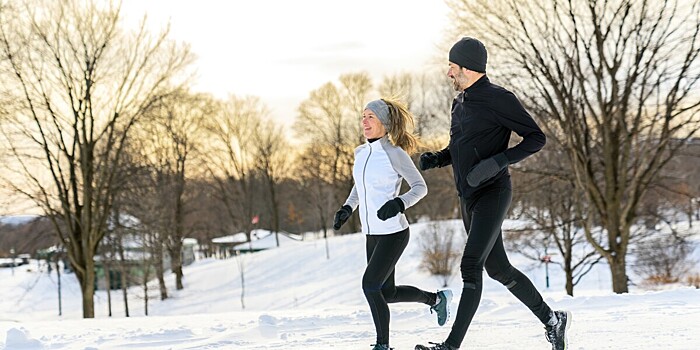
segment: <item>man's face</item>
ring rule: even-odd
[[[469,85],[469,80],[460,66],[454,63],[449,62],[449,69],[447,75],[453,82],[453,87],[456,91],[460,92],[466,89]]]

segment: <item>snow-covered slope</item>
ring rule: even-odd
[[[14,277],[9,269],[0,269],[0,349],[339,349],[369,349],[375,338],[371,316],[359,285],[365,263],[364,236],[356,234],[328,239],[330,259],[326,259],[326,242],[322,240],[302,242],[229,260],[201,260],[185,269],[185,290],[175,292],[172,278],[168,279],[170,298],[164,301],[157,300],[157,285],[150,285],[149,317],[144,316],[142,289],[136,286],[130,290],[129,304],[132,317],[125,318],[121,292],[112,292],[113,318],[107,317],[106,292],[95,293],[97,319],[82,320],[79,288],[73,275],[63,275],[63,316],[59,317],[55,274],[39,273],[37,263],[16,268]],[[635,289],[625,296],[611,293],[609,273],[605,264],[597,266],[575,290],[576,298],[565,296],[562,274],[556,267],[550,266],[550,288],[546,290],[544,267],[512,253],[511,261],[531,278],[551,306],[573,311],[570,349],[698,349],[700,342],[700,290],[682,287],[656,292]],[[500,285],[486,277],[481,306],[463,344],[463,349],[548,349],[542,327],[533,315]],[[423,304],[392,304],[391,344],[396,350],[411,349],[417,342],[442,341],[448,335],[451,321],[444,327],[438,327],[434,317]],[[419,223],[411,226],[411,242],[398,264],[396,275],[398,284],[410,284],[432,291],[440,287],[440,281],[420,269],[420,235],[431,223]],[[462,282],[455,276],[449,286],[456,293],[453,305],[456,309]],[[460,221],[441,223],[460,229]],[[245,280],[245,290],[242,301],[241,270]]]

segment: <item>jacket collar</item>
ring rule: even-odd
[[[470,86],[463,91],[467,93],[468,93],[483,86],[487,85],[491,82],[490,81],[487,76],[488,75],[484,75],[475,82]]]
[[[456,96],[454,100],[460,104],[464,103],[467,97],[470,93],[475,91],[481,87],[490,84],[490,81],[486,75],[484,75],[470,86]]]
[[[381,148],[385,143],[389,142],[388,138],[388,134],[373,142],[366,141],[365,144],[366,145],[373,148]]]

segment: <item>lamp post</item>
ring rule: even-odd
[[[548,266],[551,261],[551,256],[549,255],[545,255],[540,258],[540,261],[544,263],[545,264],[546,280],[546,288],[548,289],[550,286],[549,279]]]

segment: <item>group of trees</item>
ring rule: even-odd
[[[367,73],[346,73],[316,89],[299,105],[292,131],[272,119],[263,100],[232,95],[223,100],[191,91],[189,78],[194,59],[188,46],[170,41],[167,28],[156,35],[148,31],[145,21],[136,29],[122,27],[119,3],[67,1],[0,2],[0,120],[4,181],[15,192],[33,200],[44,212],[82,287],[84,317],[94,317],[95,255],[102,254],[118,260],[124,237],[139,237],[151,251],[162,298],[167,298],[161,258],[168,251],[178,290],[184,287],[180,256],[184,237],[194,237],[211,254],[211,238],[235,232],[250,234],[255,225],[250,218],[261,215],[258,225],[274,231],[319,231],[327,237],[334,212],[343,203],[353,184],[351,173],[354,148],[363,141],[359,117],[366,102],[380,96],[395,96],[404,100],[416,117],[416,128],[427,150],[445,147],[453,92],[443,72],[386,76],[377,85]],[[516,93],[549,135],[546,149],[512,169],[516,192],[512,214],[525,216],[537,225],[512,237],[524,253],[528,241],[534,259],[555,248],[561,255],[569,292],[592,265],[605,258],[612,270],[614,292],[627,292],[628,248],[644,236],[633,228],[642,222],[658,222],[660,214],[672,210],[686,212],[691,220],[698,210],[698,182],[683,176],[692,162],[674,164],[683,151],[696,160],[700,97],[697,93],[700,19],[698,3],[654,3],[625,1],[553,2],[450,0],[457,31],[482,38],[489,50],[489,74]],[[407,214],[412,222],[423,216],[436,220],[458,217],[458,203],[449,167],[424,173],[430,194]],[[357,232],[360,223],[355,216],[342,232]]]
[[[666,164],[678,154],[679,150],[696,137],[700,124],[700,97],[697,86],[700,75],[700,2],[690,0],[648,1],[619,0],[597,1],[593,0],[561,2],[556,0],[533,2],[522,0],[449,0],[456,29],[462,33],[472,33],[489,43],[491,62],[499,66],[499,75],[509,79],[530,111],[540,119],[549,139],[549,148],[559,148],[565,156],[559,167],[547,169],[551,176],[569,182],[575,194],[584,199],[573,202],[572,209],[584,231],[587,241],[610,265],[614,292],[628,292],[627,254],[634,239],[633,227],[638,221],[644,197],[656,184]]]

